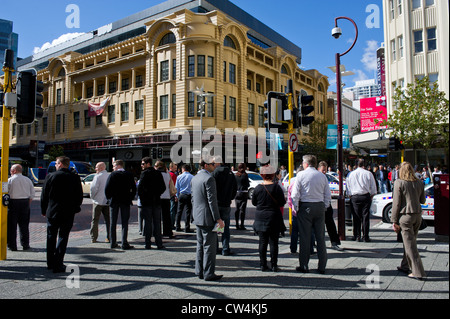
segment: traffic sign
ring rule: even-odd
[[[298,138],[296,134],[290,134],[289,141],[289,145],[291,153],[292,152],[297,152],[298,150],[299,143]]]

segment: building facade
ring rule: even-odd
[[[88,42],[90,49],[83,49],[75,38],[75,44],[48,56],[42,55],[24,61],[23,68],[33,64],[40,66],[37,78],[45,83],[43,118],[30,125],[19,125],[12,121],[11,156],[26,156],[31,141],[46,141],[45,153],[54,145],[61,145],[71,158],[93,162],[103,161],[110,163],[113,158],[123,158],[139,169],[141,157],[150,155],[152,147],[163,147],[163,159],[169,161],[171,147],[177,142],[169,137],[174,128],[185,130],[193,134],[201,118],[202,129],[217,128],[223,135],[226,129],[264,128],[264,102],[269,91],[285,92],[288,79],[293,79],[295,92],[299,94],[301,89],[315,97],[316,117],[325,116],[327,101],[326,93],[329,85],[327,78],[315,70],[302,71],[297,65],[301,60],[301,49],[264,27],[251,29],[236,18],[246,17],[244,12],[227,1],[179,1],[178,5],[166,9],[174,0],[161,4],[165,10],[146,12],[147,18],[138,20],[132,17],[118,29],[113,23],[102,36],[111,36],[114,40],[104,41],[97,30]],[[198,87],[214,96],[207,98],[203,115],[199,111]],[[222,7],[227,13],[218,8],[219,2]]]
[[[13,22],[8,20],[0,19],[0,66],[3,66],[4,60],[4,53],[6,49],[14,50],[14,65],[16,65],[18,46],[18,34],[13,32]],[[0,68],[0,76],[3,75],[3,71]]]

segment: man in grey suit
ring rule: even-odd
[[[222,279],[222,275],[216,275],[215,271],[217,240],[217,232],[212,231],[217,222],[221,228],[225,226],[220,216],[217,200],[217,192],[215,179],[211,175],[215,168],[215,162],[209,159],[203,159],[200,165],[202,168],[195,177],[191,180],[191,189],[193,212],[193,223],[197,228],[197,244],[196,253],[195,274],[201,279],[208,281],[214,281]]]

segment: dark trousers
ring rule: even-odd
[[[190,224],[192,220],[192,208],[191,195],[189,194],[181,194],[178,199],[178,208],[176,222],[176,228],[179,229],[181,228],[181,220],[183,212],[186,211],[185,231],[190,229]]]
[[[246,211],[248,200],[248,193],[246,192],[238,192],[235,199],[235,204],[236,208],[235,215],[236,225],[239,229],[239,219],[240,221],[241,226],[244,226],[245,217],[246,215]]]
[[[197,226],[196,238],[197,238],[196,254],[195,269],[195,274],[198,276],[203,275],[205,279],[212,278],[215,274],[216,255],[217,247],[217,232],[213,232],[212,229],[215,227],[203,227]]]
[[[143,219],[144,228],[143,229],[143,234],[145,237],[145,243],[146,247],[150,247],[151,243],[151,237],[154,236],[157,247],[163,247],[162,241],[161,228],[161,207],[158,203],[158,205],[146,205],[141,207],[141,215]]]
[[[278,252],[279,232],[271,231],[262,232],[258,232],[259,238],[259,248],[260,266],[267,266],[267,249],[270,244],[270,251],[271,263],[272,267],[277,266],[278,256]]]
[[[130,204],[115,204],[110,206],[110,217],[111,225],[110,223],[111,248],[117,244],[117,227],[119,212],[121,216],[122,234],[122,245],[127,245],[128,243],[127,239],[128,231],[128,224],[130,216]]]
[[[161,199],[161,211],[162,217],[163,231],[162,232],[164,236],[171,236],[173,235],[170,209],[171,202],[170,204],[170,199]]]
[[[363,195],[352,195],[350,199],[351,204],[353,209],[352,211],[353,215],[353,233],[356,238],[367,239],[369,238],[370,218],[370,213],[371,199],[370,194],[365,194]],[[360,233],[362,229],[362,234]]]
[[[71,214],[63,217],[49,218],[47,220],[47,265],[49,269],[60,269],[64,267],[63,262],[69,238],[69,235],[72,228],[75,215]]]
[[[325,223],[326,227],[330,240],[332,244],[340,245],[341,244],[337,230],[336,225],[333,218],[333,209],[331,205],[332,204],[330,204],[325,213]]]
[[[7,226],[7,246],[12,250],[17,250],[17,226],[19,226],[20,240],[22,247],[27,248],[29,247],[29,233],[30,211],[30,203],[29,199],[11,199],[8,207]]]

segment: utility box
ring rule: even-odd
[[[434,190],[434,215],[435,233],[437,236],[436,240],[441,240],[448,241],[449,231],[449,174],[436,174],[433,176]]]

